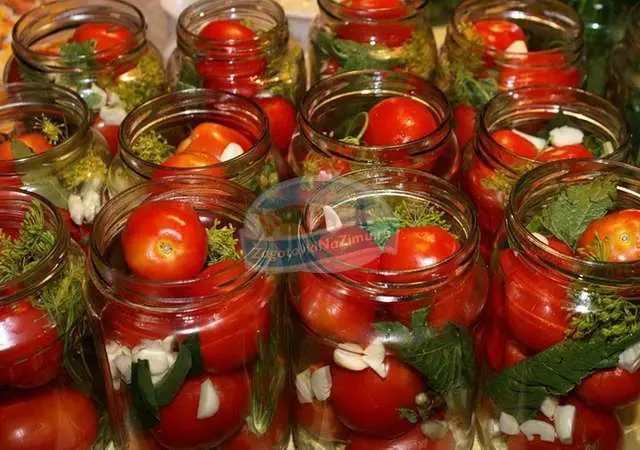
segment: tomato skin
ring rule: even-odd
[[[614,369],[599,371],[585,379],[582,382],[577,388],[577,394],[584,402],[593,407],[607,409],[612,409],[624,406],[636,400],[640,397],[640,372],[631,373],[619,368]]]
[[[547,51],[530,52],[525,55],[521,55],[508,61],[509,65],[501,68],[499,71],[499,85],[502,90],[509,90],[521,87],[540,85],[579,87],[581,80],[581,75],[578,69],[571,67],[567,67],[567,62],[564,55]]]
[[[460,148],[464,148],[474,138],[477,120],[477,110],[473,106],[462,104],[456,106],[453,111],[453,116],[455,125],[454,132],[458,141]]]
[[[126,224],[121,238],[124,257],[130,270],[137,275],[151,280],[166,281],[188,279],[196,276],[204,266],[208,248],[206,230],[192,206],[184,202],[168,200],[160,200],[143,203],[132,212]]]
[[[272,97],[268,98],[259,98],[255,100],[265,113],[269,121],[269,128],[272,140],[274,144],[280,151],[282,157],[286,160],[289,150],[289,146],[296,128],[296,111],[294,106],[286,99],[282,97]]]
[[[186,380],[173,400],[170,404],[160,409],[160,423],[152,429],[152,433],[159,443],[165,447],[174,449],[203,448],[210,448],[219,445],[242,427],[249,409],[250,393],[250,384],[247,376],[243,371],[222,375],[204,375]],[[219,397],[220,405],[218,411],[211,417],[204,419],[197,419],[197,414],[201,385],[207,378],[211,381]]]
[[[550,247],[555,250],[566,255],[572,256],[574,254],[573,250],[569,247],[563,242],[556,238],[552,236],[546,236],[547,239],[549,243],[549,247]]]
[[[339,272],[344,276],[357,281],[371,281],[375,279],[375,274],[358,269],[378,270],[380,266],[380,258],[382,251],[368,232],[356,226],[344,226],[336,230],[328,232],[319,239],[319,246],[322,250],[321,256],[327,256],[319,262],[326,272]],[[348,266],[355,266],[355,269],[345,270]]]
[[[34,306],[28,298],[9,305],[0,306],[0,372],[0,383],[23,388],[32,388],[44,385],[58,376],[62,367],[63,345],[57,334],[54,324],[45,311]]]
[[[373,19],[393,19],[400,18],[406,14],[406,8],[404,2],[401,0],[347,0],[342,3],[344,7],[361,10],[357,12],[349,11],[359,15]]]
[[[185,151],[185,152],[177,154],[162,163],[162,166],[177,168],[194,169],[194,173],[216,177],[224,178],[224,169],[221,167],[212,167],[220,164],[220,161],[209,154],[198,151]],[[155,168],[151,174],[151,178],[155,179],[177,175],[176,171],[170,170],[164,170],[160,168]],[[208,168],[203,170],[204,166]]]
[[[485,327],[485,359],[490,367],[494,372],[498,372],[519,362],[527,358],[527,355],[520,345],[512,339],[505,327],[499,319],[495,318]]]
[[[349,439],[351,432],[338,418],[329,402],[323,402],[315,401],[312,403],[301,404],[296,402],[295,409],[295,415],[297,426],[303,428],[310,433],[322,439],[330,441],[345,441]]]
[[[391,97],[378,102],[369,112],[369,123],[363,137],[364,142],[370,146],[386,146],[403,144],[424,138],[436,130],[437,122],[432,112],[422,103],[412,99],[401,97]]]
[[[0,404],[0,447],[4,450],[88,450],[93,446],[98,430],[98,413],[92,402],[84,395],[71,389],[50,387],[35,390],[21,391],[12,394],[4,394],[3,400]]]
[[[34,154],[40,154],[45,152],[53,148],[51,144],[42,134],[36,133],[25,133],[16,137],[16,139],[22,142],[30,148]]]
[[[179,145],[176,151],[177,155],[183,152],[195,152],[206,153],[213,157],[219,162],[222,154],[227,145],[231,143],[235,143],[239,145],[246,151],[252,147],[252,144],[246,136],[232,128],[221,124],[210,122],[204,122],[195,127],[188,138],[184,139]]]
[[[524,32],[516,23],[505,20],[497,19],[490,19],[478,21],[473,23],[473,30],[481,36],[486,46],[500,50],[505,50],[514,42],[520,40],[526,41],[526,36]]]
[[[388,358],[386,362],[388,366],[388,376],[383,379],[370,369],[357,372],[331,365],[331,374],[333,383],[330,401],[334,408],[336,414],[344,424],[353,430],[373,436],[385,438],[393,438],[409,431],[415,426],[407,420],[399,417],[398,409],[415,407],[415,398],[417,394],[425,391],[425,386],[421,377],[410,367],[393,358]]]
[[[133,47],[133,42],[124,47],[120,47],[133,37],[130,31],[125,28],[112,24],[87,23],[80,26],[76,29],[71,39],[72,41],[81,43],[94,40],[96,44],[95,50],[98,55],[97,60],[102,63],[105,64],[125,53]],[[111,49],[113,51],[105,51]]]
[[[112,156],[116,156],[118,152],[118,148],[119,132],[120,127],[117,125],[107,125],[99,115],[94,119],[93,128],[100,132],[105,139],[111,152]]]
[[[490,135],[494,141],[501,146],[521,157],[531,159],[535,159],[538,155],[538,150],[533,144],[526,139],[510,130],[503,129],[494,132]],[[505,152],[498,150],[495,155],[507,165],[510,166],[517,162],[517,158],[507,154]]]
[[[443,438],[435,441],[428,439],[422,432],[419,427],[415,427],[414,429],[403,435],[395,439],[390,440],[373,438],[365,435],[353,435],[350,440],[347,450],[455,450],[455,442],[451,433],[447,433]]]
[[[538,157],[538,161],[547,162],[571,159],[592,159],[593,155],[584,145],[580,144],[572,145],[551,148],[543,151]]]
[[[604,244],[605,248],[604,255],[597,255],[598,259],[605,256],[607,262],[630,262],[640,260],[640,209],[626,209],[611,213],[599,219],[592,221],[583,233],[578,242],[577,247],[580,254],[590,254],[598,239]]]

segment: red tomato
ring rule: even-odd
[[[374,438],[364,435],[353,435],[350,440],[347,450],[455,450],[455,442],[450,432],[442,438],[438,440],[431,440],[424,435],[418,426],[404,435],[391,440]]]
[[[407,365],[393,358],[388,358],[386,362],[388,366],[388,374],[386,378],[382,378],[369,368],[362,371],[353,371],[335,366],[331,366],[332,386],[330,401],[334,408],[336,414],[344,424],[353,430],[373,436],[384,438],[392,438],[397,437],[411,430],[415,426],[406,419],[400,417],[398,410],[402,408],[415,408],[415,397],[426,388],[420,375]]]
[[[381,44],[390,47],[396,47],[401,45],[412,37],[413,29],[407,25],[396,23],[365,23],[354,21],[337,28],[337,33],[340,38],[364,44]],[[400,0],[348,0],[342,3],[345,8],[349,8],[347,14],[365,19],[383,20],[403,18],[407,13],[406,5]]]
[[[640,260],[640,209],[625,209],[607,215],[591,222],[580,238],[577,245],[578,250],[581,254],[594,256],[598,259],[610,262],[631,262]],[[602,244],[603,248],[599,249],[598,242]]]
[[[547,239],[549,243],[548,245],[553,249],[561,253],[571,256],[574,254],[573,250],[564,243],[558,239],[552,236],[546,236]]]
[[[152,280],[169,281],[187,279],[198,275],[205,263],[208,247],[206,230],[192,206],[187,203],[173,200],[159,200],[146,202],[137,207],[129,217],[121,237],[123,254],[129,268],[135,275]]]
[[[517,342],[513,340],[500,320],[496,318],[485,328],[485,358],[489,366],[493,371],[498,372],[519,362],[527,358],[525,351],[520,346]]]
[[[31,300],[25,299],[11,304],[0,306],[0,383],[23,388],[31,388],[43,385],[54,379],[60,372],[62,364],[63,346],[57,335],[55,325],[49,317],[45,310],[34,307]]]
[[[533,144],[523,137],[510,130],[503,129],[494,132],[490,135],[494,141],[503,148],[508,150],[512,153],[521,157],[531,159],[535,159],[538,155],[538,150]],[[497,149],[496,156],[508,166],[512,165],[518,161],[518,159],[509,155],[507,152],[501,151],[503,149]]]
[[[53,148],[49,141],[42,135],[37,133],[25,133],[16,137],[15,139],[23,143],[35,154],[41,154]],[[4,141],[0,146],[0,159],[5,160],[11,160],[16,159],[12,151],[12,141]]]
[[[175,155],[162,163],[161,166],[186,169],[195,169],[189,172],[216,177],[224,178],[224,168],[217,166],[221,162],[210,154],[199,151],[193,151],[189,150]],[[187,171],[164,170],[160,168],[155,168],[152,173],[151,178],[155,179],[183,174]]]
[[[358,342],[367,343],[372,331],[372,325],[374,318],[375,304],[364,301],[356,296],[340,290],[339,286],[329,286],[311,273],[301,272],[298,274],[299,286],[299,303],[294,305],[302,321],[316,333],[336,340],[340,342]]]
[[[473,24],[473,30],[481,36],[486,46],[500,50],[505,50],[514,42],[520,40],[525,41],[526,37],[525,33],[516,23],[500,19],[479,20]]]
[[[315,401],[312,403],[301,404],[296,402],[295,411],[296,424],[315,436],[328,441],[346,441],[352,432],[340,422],[329,402],[323,402]]]
[[[218,446],[226,439],[234,434],[242,427],[249,409],[250,397],[250,384],[246,373],[239,371],[234,373],[222,375],[204,375],[187,379],[181,387],[177,395],[170,404],[160,409],[160,422],[151,432],[163,446],[174,449],[203,448],[210,448]],[[198,419],[197,415],[201,386],[207,379],[210,380],[219,398],[219,408],[215,414],[208,418]]]
[[[546,51],[540,52],[531,52],[509,59],[506,65],[499,70],[499,85],[502,90],[509,90],[521,87],[541,85],[579,87],[581,80],[580,71],[572,67],[568,67],[566,59],[563,54]]]
[[[406,8],[405,3],[401,0],[347,0],[341,3],[346,8],[362,10],[355,13],[364,17],[374,19],[393,19],[400,18],[406,14]]]
[[[572,145],[557,147],[553,147],[543,151],[538,157],[538,161],[547,162],[571,159],[592,159],[593,155],[584,145],[580,144]]]
[[[0,448],[7,450],[88,450],[92,448],[98,432],[98,414],[92,402],[81,393],[65,388],[42,388],[36,390],[16,391],[12,394],[4,393],[3,400],[0,404]]]
[[[113,156],[117,154],[118,150],[118,146],[119,132],[120,127],[117,125],[107,125],[103,120],[100,115],[97,115],[95,121],[94,119],[93,128],[100,132],[105,139]]]
[[[296,111],[294,106],[286,99],[282,97],[273,97],[269,98],[258,98],[256,101],[266,114],[269,121],[269,128],[272,140],[274,144],[281,152],[282,157],[286,159],[290,143],[294,132],[296,128]]]
[[[567,299],[567,287],[562,285],[557,281],[549,278],[539,270],[516,259],[509,273],[505,275],[504,289],[505,293],[505,312],[506,322],[512,335],[529,349],[536,351],[541,351],[563,340],[569,330],[569,315]]]
[[[375,274],[358,269],[362,268],[374,271],[379,269],[381,250],[372,237],[368,232],[356,226],[344,226],[336,230],[325,234],[319,241],[319,247],[323,250],[318,256],[322,258],[320,262],[325,272],[339,272],[351,279],[359,281],[370,281],[375,278]],[[352,265],[357,269],[347,270],[344,269]]]
[[[472,140],[475,134],[475,131],[477,119],[477,111],[475,107],[468,105],[462,104],[456,106],[453,111],[453,117],[455,126],[454,131],[460,147],[462,150]]]
[[[59,212],[65,224],[69,230],[71,238],[78,243],[85,253],[87,253],[91,231],[91,225],[87,224],[78,225],[72,221],[68,210],[62,208],[58,208],[58,212]]]
[[[179,154],[183,152],[197,152],[206,153],[212,156],[218,161],[227,145],[231,143],[235,143],[239,145],[246,151],[252,147],[252,144],[246,136],[239,132],[227,126],[221,124],[210,122],[206,122],[200,124],[193,129],[190,135],[179,144],[176,152]]]
[[[245,97],[252,98],[262,91],[262,81],[254,76],[219,76],[214,78],[212,74],[210,78],[204,78],[203,83],[204,88],[224,91]]]
[[[591,406],[598,408],[612,409],[624,406],[636,400],[640,397],[640,372],[631,373],[619,368],[614,369],[599,371],[585,379],[577,388],[577,393],[579,397]]]
[[[128,42],[132,37],[130,31],[125,28],[112,24],[88,23],[80,26],[76,29],[71,39],[72,41],[81,43],[90,41],[94,41],[98,61],[104,64],[109,62],[126,53],[134,46],[134,42]]]
[[[289,399],[285,396],[280,402],[274,418],[268,430],[263,434],[259,436],[253,433],[249,427],[245,426],[239,433],[222,445],[223,450],[269,450],[280,447],[283,443],[284,439],[289,437],[288,431],[290,426],[289,407]]]
[[[364,142],[369,146],[387,146],[403,144],[424,138],[436,130],[438,125],[434,116],[427,106],[417,100],[401,97],[391,97],[378,102],[369,112],[369,122],[363,137]]]

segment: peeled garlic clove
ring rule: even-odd
[[[364,370],[369,367],[367,363],[363,360],[362,354],[355,353],[350,351],[339,348],[336,348],[333,353],[333,358],[335,363],[339,366],[349,370],[356,371],[360,371]]]
[[[520,428],[516,418],[508,413],[502,412],[499,419],[499,426],[502,433],[509,435],[516,435],[520,433]]]
[[[389,365],[384,362],[375,362],[366,364],[379,376],[384,379],[388,376],[389,367],[387,366]],[[363,359],[364,361],[364,356]]]
[[[533,440],[535,436],[539,436],[541,441],[548,442],[554,442],[556,438],[556,432],[553,426],[549,423],[537,420],[528,420],[520,425],[520,431],[526,436],[529,441]]]
[[[295,381],[297,397],[300,404],[313,403],[313,395],[311,381],[311,371],[308,367],[306,370],[297,374]]]
[[[149,367],[151,375],[160,375],[165,373],[169,368],[169,363],[166,352],[161,348],[143,348],[134,355],[134,361],[145,360],[149,361]]]
[[[199,400],[197,412],[197,419],[204,419],[212,417],[218,410],[220,405],[220,400],[217,392],[210,379],[207,379],[201,383]]]
[[[331,206],[326,205],[322,207],[325,219],[326,231],[334,231],[341,228],[343,224],[340,218],[336,212]]]
[[[173,352],[176,346],[177,340],[176,336],[175,335],[171,335],[166,337],[161,341],[162,348],[167,352]]]
[[[115,358],[114,363],[118,374],[111,372],[114,377],[118,375],[125,383],[129,384],[131,383],[132,367],[132,360],[130,356],[121,354]]]
[[[560,127],[552,129],[549,133],[549,138],[552,145],[556,147],[581,144],[583,142],[584,134],[581,129],[565,125]]]
[[[435,420],[433,421],[427,421],[420,425],[420,429],[424,435],[428,438],[433,441],[442,439],[446,435],[448,430],[446,422],[442,421]]]
[[[244,149],[240,145],[236,143],[229,143],[222,152],[220,156],[220,161],[225,162],[238,157],[244,153]]]
[[[575,421],[576,408],[572,405],[568,405],[564,406],[559,406],[556,408],[554,420],[555,429],[560,440],[564,444],[572,444],[572,440]]]
[[[353,343],[342,343],[338,344],[338,349],[342,349],[353,353],[355,353],[362,355],[363,355],[365,351],[364,350],[360,345]]]
[[[331,374],[329,366],[324,366],[312,372],[311,379],[311,386],[313,394],[317,400],[324,401],[330,397],[332,385],[332,381]]]
[[[549,419],[553,419],[556,412],[556,408],[558,407],[558,403],[557,399],[550,397],[546,397],[541,405],[540,409],[543,414]]]
[[[509,47],[506,48],[505,52],[512,53],[528,53],[528,49],[525,41],[521,40],[517,40],[512,43],[511,43]]]
[[[386,351],[384,346],[381,341],[376,340],[364,349],[364,355],[363,359],[370,365],[375,364],[379,364],[385,361]]]

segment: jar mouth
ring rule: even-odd
[[[429,0],[407,0],[403,1],[403,7],[404,11],[400,14],[401,9],[397,7],[391,7],[375,9],[373,15],[371,9],[367,8],[361,8],[345,5],[336,0],[318,0],[318,6],[323,13],[337,20],[345,20],[369,23],[390,23],[412,19],[419,15],[427,4]]]
[[[357,162],[375,162],[381,158],[383,152],[402,151],[412,156],[429,152],[434,152],[446,143],[452,132],[452,118],[450,105],[445,95],[434,85],[414,75],[389,71],[361,70],[337,75],[319,82],[305,94],[299,116],[302,122],[300,130],[310,145],[317,148],[322,152],[341,158],[351,159]],[[438,121],[436,129],[422,138],[402,144],[383,146],[370,146],[349,144],[329,135],[332,130],[320,130],[317,124],[318,117],[324,118],[328,109],[342,110],[346,103],[359,103],[360,99],[371,98],[377,100],[369,106],[371,107],[380,100],[397,96],[412,99],[425,105]]]
[[[119,238],[132,211],[144,202],[170,199],[189,202],[203,219],[220,219],[233,224],[239,230],[241,226],[258,236],[259,225],[256,219],[246,216],[246,212],[255,199],[255,194],[239,185],[229,181],[201,175],[184,176],[163,178],[134,186],[116,196],[99,212],[94,221],[94,228],[89,245],[90,257],[90,275],[99,278],[102,293],[134,307],[149,308],[165,307],[184,308],[197,307],[203,303],[210,304],[213,296],[219,302],[235,294],[261,275],[259,268],[264,262],[257,261],[249,266],[243,258],[231,263],[218,272],[177,281],[158,281],[143,279],[113,264],[110,254],[114,246],[119,244]],[[191,295],[191,286],[219,277],[225,273],[234,274],[232,280],[208,288],[211,293],[206,295]],[[121,293],[130,294],[134,299],[126,299]],[[242,276],[237,276],[239,267],[243,268]]]
[[[618,108],[603,98],[581,89],[563,86],[529,86],[500,93],[490,100],[483,110],[480,122],[479,146],[484,156],[491,160],[491,164],[513,173],[517,173],[512,167],[523,164],[541,164],[541,161],[520,155],[503,146],[492,137],[492,133],[501,129],[511,129],[531,124],[535,121],[551,120],[561,112],[571,120],[582,125],[581,129],[607,137],[613,144],[614,151],[606,159],[626,160],[630,144],[630,138],[626,123]],[[508,165],[497,155],[505,155],[515,163]]]
[[[11,226],[20,227],[25,218],[28,209],[34,201],[42,205],[43,218],[46,229],[54,234],[54,242],[48,253],[36,264],[25,272],[0,285],[0,305],[10,304],[33,295],[62,270],[65,263],[65,256],[70,237],[64,222],[57,209],[54,205],[41,195],[18,188],[0,187],[0,216],[3,220],[0,224],[0,230],[7,230],[7,225]]]
[[[145,178],[150,178],[153,171],[159,169],[164,173],[177,175],[186,174],[203,174],[217,170],[224,171],[225,178],[233,178],[259,162],[269,150],[271,144],[266,116],[253,100],[231,93],[207,89],[191,89],[165,94],[150,100],[138,106],[127,115],[121,124],[119,134],[119,145],[123,162],[133,171]],[[194,128],[199,123],[205,122],[220,123],[240,131],[252,140],[252,146],[241,155],[230,160],[207,166],[192,168],[172,167],[144,160],[132,151],[131,146],[140,135],[151,130],[162,132],[163,128],[183,127]],[[181,140],[188,136],[175,136]]]
[[[391,210],[386,201],[392,198],[418,202],[435,207],[444,212],[452,226],[452,232],[460,237],[460,248],[451,256],[430,267],[401,271],[386,271],[367,268],[337,261],[338,271],[325,270],[321,262],[311,260],[309,268],[314,273],[353,288],[366,291],[377,297],[383,303],[393,297],[424,296],[425,289],[435,289],[468,268],[478,256],[479,234],[474,205],[449,182],[432,174],[415,170],[386,167],[359,170],[337,177],[312,191],[305,205],[299,228],[299,241],[302,233],[307,233],[312,243],[320,249],[319,240],[314,234],[324,222],[324,206],[330,206],[338,215],[342,212],[354,214],[357,223],[359,214],[369,212],[362,208],[362,202],[374,202],[374,218],[379,211]],[[345,270],[355,270],[387,281],[357,281],[344,275]],[[453,265],[456,269],[451,271]]]
[[[640,169],[631,165],[615,161],[597,160],[569,160],[548,163],[532,170],[519,179],[511,193],[510,198],[505,210],[507,236],[510,246],[534,260],[537,265],[541,265],[570,279],[610,285],[615,284],[623,287],[640,283],[640,261],[620,262],[605,262],[588,260],[564,254],[547,246],[528,230],[526,220],[530,219],[531,211],[539,209],[550,196],[557,193],[560,189],[573,183],[585,182],[609,175],[617,179],[618,203],[627,207],[640,208]]]
[[[85,103],[78,94],[67,88],[47,83],[31,83],[19,82],[4,85],[0,87],[0,122],[20,120],[23,116],[36,118],[45,115],[62,120],[67,130],[73,125],[72,135],[43,153],[9,160],[0,160],[0,172],[8,173],[19,172],[27,166],[47,164],[51,164],[67,157],[70,152],[80,147],[89,129],[89,112]]]
[[[121,0],[88,0],[80,4],[75,0],[55,0],[34,8],[23,15],[15,24],[12,31],[12,48],[14,53],[23,64],[31,65],[40,70],[49,71],[78,71],[77,63],[90,60],[108,60],[107,67],[119,64],[136,57],[145,47],[147,43],[145,34],[147,26],[142,12],[135,6]],[[88,23],[109,23],[126,28],[132,34],[127,40],[111,47],[96,52],[92,55],[77,55],[74,59],[74,65],[70,66],[62,55],[51,55],[34,49],[34,45],[50,38],[60,37],[62,33],[67,33],[79,26]]]

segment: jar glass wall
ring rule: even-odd
[[[483,397],[477,412],[481,441],[487,449],[523,449],[549,445],[632,450],[640,445],[637,429],[637,410],[640,398],[640,385],[634,353],[639,341],[638,288],[640,284],[640,208],[640,170],[631,166],[615,162],[593,161],[565,161],[547,164],[528,173],[515,186],[507,207],[505,226],[500,233],[493,260],[491,290],[485,333],[485,377],[482,385]]]
[[[537,165],[551,161],[578,158],[605,158],[625,162],[629,153],[629,136],[625,121],[617,107],[605,100],[582,90],[552,86],[523,88],[500,94],[489,103],[482,114],[477,138],[467,147],[463,158],[462,187],[474,202],[478,210],[478,218],[482,232],[482,254],[489,258],[494,238],[503,220],[503,210],[512,187],[520,176]]]
[[[437,51],[432,29],[424,13],[424,8],[427,2],[423,0],[411,0],[407,1],[393,0],[378,9],[372,9],[369,3],[357,2],[350,6],[335,0],[320,0],[318,4],[320,9],[319,15],[313,21],[310,32],[310,44],[311,78],[313,82],[342,72],[367,69],[407,71],[424,78],[431,78],[435,68]]]
[[[120,443],[124,446],[146,441],[152,448],[287,448],[289,438],[286,327],[287,315],[277,276],[260,272],[236,253],[234,257],[213,257],[215,245],[210,242],[230,230],[233,235],[224,239],[238,239],[240,230],[257,227],[245,215],[256,196],[244,188],[229,182],[204,176],[185,176],[168,178],[138,185],[111,200],[97,219],[92,237],[87,290],[93,332],[98,344],[109,403],[109,409]],[[127,224],[145,204],[153,214],[161,214],[171,207],[190,208],[209,238],[208,255],[198,275],[170,281],[153,280],[138,273],[128,258]],[[197,260],[196,252],[188,257]]]
[[[91,123],[107,138],[113,153],[117,151],[117,129],[124,116],[136,106],[166,90],[166,79],[161,55],[145,37],[146,25],[143,15],[136,7],[120,0],[89,0],[79,3],[74,0],[62,0],[34,8],[19,19],[12,30],[12,48],[14,57],[5,67],[4,82],[25,81],[50,82],[70,88],[78,93],[87,103],[92,113]]]
[[[46,448],[54,450],[85,450],[108,447],[111,437],[103,399],[101,382],[96,370],[95,352],[91,346],[86,312],[82,296],[82,285],[84,278],[84,254],[71,239],[62,218],[53,204],[42,197],[24,190],[4,187],[0,189],[0,228],[2,232],[0,244],[0,354],[0,434],[3,448]]]
[[[404,448],[410,446],[470,449],[473,441],[472,412],[475,405],[475,363],[473,339],[484,304],[488,286],[486,269],[478,253],[478,231],[472,207],[448,182],[426,173],[394,168],[373,168],[354,172],[335,179],[312,192],[306,204],[298,235],[298,245],[308,249],[308,265],[289,278],[289,296],[294,316],[294,349],[293,366],[297,395],[294,409],[296,425],[294,439],[298,448]]]

